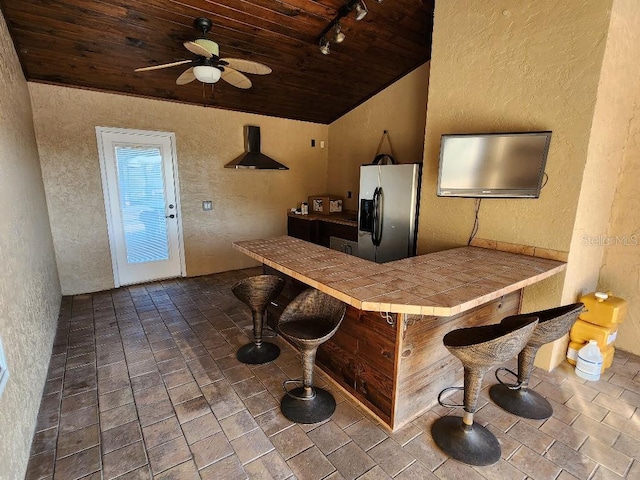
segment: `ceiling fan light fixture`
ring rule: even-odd
[[[365,0],[359,0],[357,4],[355,5],[356,19],[358,21],[362,20],[367,14],[368,13],[368,9],[364,1]]]
[[[324,37],[320,40],[320,50],[323,55],[329,55],[330,53],[330,41]]]
[[[220,80],[222,71],[212,66],[201,65],[193,67],[193,74],[195,75],[196,79],[204,83],[215,83]]]

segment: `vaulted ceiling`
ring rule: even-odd
[[[366,0],[369,13],[360,21],[356,21],[353,10],[340,21],[346,38],[342,44],[332,44],[330,55],[321,55],[318,44],[321,33],[346,4],[345,0],[0,0],[0,7],[6,20],[27,80],[149,97],[328,124],[363,102],[430,58],[434,0]],[[240,90],[221,80],[212,87],[196,81],[179,87],[174,80],[185,70],[184,66],[134,73],[135,68],[195,58],[181,43],[201,36],[192,26],[196,17],[209,17],[214,23],[208,37],[220,44],[220,56],[252,60],[271,66],[273,73],[263,76],[249,75],[254,85],[250,90]]]

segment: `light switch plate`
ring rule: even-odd
[[[8,379],[9,375],[6,359],[5,357],[1,339],[0,340],[0,398],[2,395],[3,391]]]
[[[203,201],[202,204],[202,209],[205,211],[211,211],[212,209],[212,201],[210,200],[208,201]]]

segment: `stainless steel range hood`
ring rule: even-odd
[[[234,160],[225,165],[225,168],[233,168],[264,169],[287,170],[289,168],[264,154],[260,152],[260,126],[245,126],[245,147],[246,151]]]

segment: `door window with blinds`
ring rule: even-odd
[[[164,180],[162,166],[162,151],[158,148],[127,146],[115,146],[115,152],[122,219],[124,229],[126,254],[127,262],[131,264],[168,260],[169,256],[168,239],[165,218]]]
[[[184,275],[184,258],[182,244],[180,216],[178,212],[177,174],[175,138],[172,133],[138,131],[97,127],[97,133],[100,155],[114,272],[114,280],[117,286],[179,276]]]

